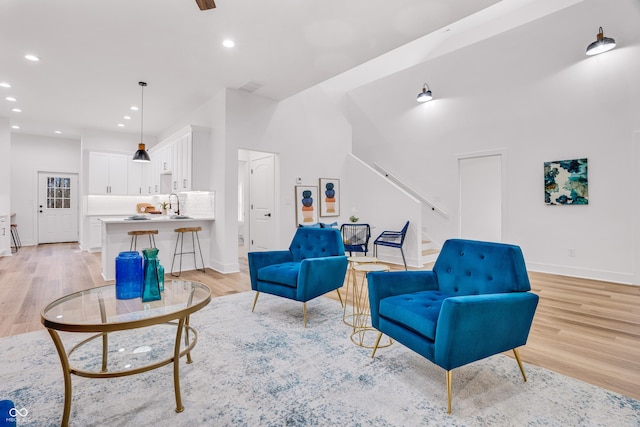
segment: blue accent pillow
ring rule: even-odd
[[[311,224],[307,225],[303,224],[299,224],[299,228],[307,227],[312,228],[322,228],[321,224],[319,223],[314,223],[316,224]]]
[[[319,223],[322,229],[323,228],[331,228],[339,226],[337,221],[330,224],[324,223]]]

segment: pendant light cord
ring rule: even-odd
[[[143,143],[143,133],[144,113],[144,87],[148,85],[147,84],[146,82],[138,82],[141,87],[141,107],[140,111],[141,119],[141,129],[140,133],[141,133],[140,143],[144,144]]]

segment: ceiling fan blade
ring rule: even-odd
[[[216,8],[215,1],[213,0],[196,0],[196,2],[200,10],[207,10],[211,9]]]

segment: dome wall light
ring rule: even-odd
[[[417,96],[417,102],[422,103],[429,101],[433,99],[432,93],[427,83],[424,83],[422,90]]]
[[[141,86],[141,98],[140,111],[141,121],[140,142],[138,145],[138,149],[135,153],[132,160],[135,162],[150,162],[150,158],[148,153],[145,148],[145,145],[143,141],[143,128],[144,94],[144,89],[147,85],[146,81],[137,83]]]
[[[597,40],[589,44],[586,50],[586,55],[590,56],[595,55],[606,52],[613,49],[616,45],[614,38],[604,37],[604,36],[602,27],[599,27],[599,31],[597,35]]]

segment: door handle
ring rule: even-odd
[[[268,214],[264,214],[265,217],[271,217],[271,213],[266,213]]]

